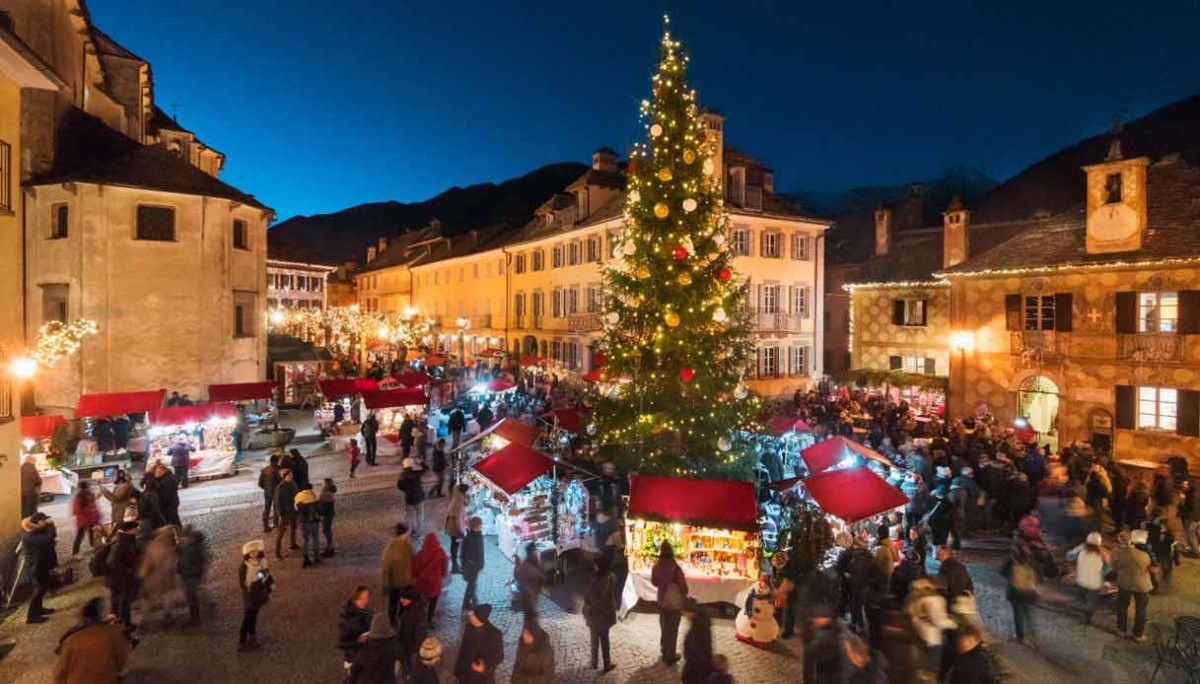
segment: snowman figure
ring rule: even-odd
[[[761,646],[775,641],[779,637],[780,629],[775,617],[775,609],[772,588],[765,574],[752,586],[746,598],[743,610],[739,612],[735,620],[736,638],[741,641]]]

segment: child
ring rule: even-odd
[[[360,454],[359,447],[355,438],[350,438],[347,449],[350,461],[350,478],[355,478],[355,472],[359,464]]]

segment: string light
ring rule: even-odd
[[[41,366],[50,367],[63,357],[77,353],[85,338],[97,334],[100,326],[94,321],[89,319],[77,319],[69,322],[51,321],[40,327],[32,355],[32,360]]]

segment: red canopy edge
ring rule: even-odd
[[[81,395],[75,411],[75,418],[92,417],[103,417],[133,413],[143,413],[162,406],[166,390],[87,394]]]
[[[849,523],[855,522],[905,505],[910,501],[902,492],[864,466],[840,469],[817,474],[804,480],[804,485],[809,494],[824,511]]]
[[[162,408],[149,411],[148,416],[149,422],[153,425],[162,426],[183,425],[191,423],[201,423],[216,419],[235,419],[239,416],[237,407],[228,403],[212,403],[208,404],[197,404]]]
[[[531,446],[535,443],[539,435],[539,431],[535,428],[526,425],[514,419],[505,418],[467,440],[462,442],[456,450],[460,450],[477,443],[491,434],[495,434],[508,441]]]
[[[446,357],[443,355],[433,355],[426,358],[424,364],[427,367],[443,366],[446,362]]]
[[[723,529],[754,530],[758,524],[758,509],[753,485],[747,482],[635,475],[630,477],[630,489],[628,517],[663,522],[675,522],[713,527]]]
[[[488,392],[497,394],[511,390],[517,387],[515,383],[499,378],[495,378],[486,383],[486,387]]]
[[[841,435],[821,441],[801,451],[800,455],[810,473],[815,475],[836,467],[846,459],[855,456],[860,456],[865,459],[878,462],[889,468],[896,467],[891,461],[879,453]]]
[[[274,396],[275,385],[274,381],[255,382],[220,384],[208,385],[208,399],[210,403],[223,402],[234,402],[270,399]]]
[[[482,358],[492,358],[502,356],[506,354],[504,350],[496,348],[486,348],[476,355]]]
[[[409,370],[402,373],[394,374],[392,377],[398,382],[406,387],[416,387],[428,384],[434,379],[427,374],[422,372]]]
[[[66,424],[66,418],[59,414],[48,414],[44,415],[21,416],[20,435],[22,439],[39,439],[52,437],[58,427]]]
[[[473,466],[478,473],[494,485],[511,496],[554,467],[555,463],[552,459],[529,446],[514,441]]]
[[[580,376],[585,382],[600,382],[605,378],[601,369],[596,369]]]
[[[550,360],[544,357],[526,356],[519,359],[519,365],[523,367],[540,365],[549,361]]]
[[[423,389],[419,387],[386,391],[381,390],[371,391],[363,391],[362,396],[365,404],[368,409],[394,408],[407,406],[426,405],[428,401]]]
[[[318,384],[323,395],[329,398],[348,396],[354,396],[360,393],[379,390],[379,384],[375,381],[368,378],[339,378],[319,380]]]
[[[578,433],[586,419],[590,414],[590,410],[583,408],[569,408],[565,409],[558,409],[547,412],[541,415],[541,418],[553,422],[556,420],[559,428],[572,433]]]

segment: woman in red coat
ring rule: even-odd
[[[82,541],[87,536],[91,548],[95,549],[95,537],[88,533],[95,527],[101,524],[101,514],[97,502],[95,493],[91,490],[91,483],[86,480],[82,480],[72,502],[72,510],[76,527],[76,534],[73,545],[73,555],[79,555]],[[115,521],[118,525],[120,521]]]
[[[428,624],[432,627],[434,623],[434,615],[438,598],[442,592],[443,584],[448,572],[448,559],[447,555],[440,545],[436,533],[430,532],[426,536],[419,551],[414,558],[413,567],[414,584],[416,588],[428,602]]]

